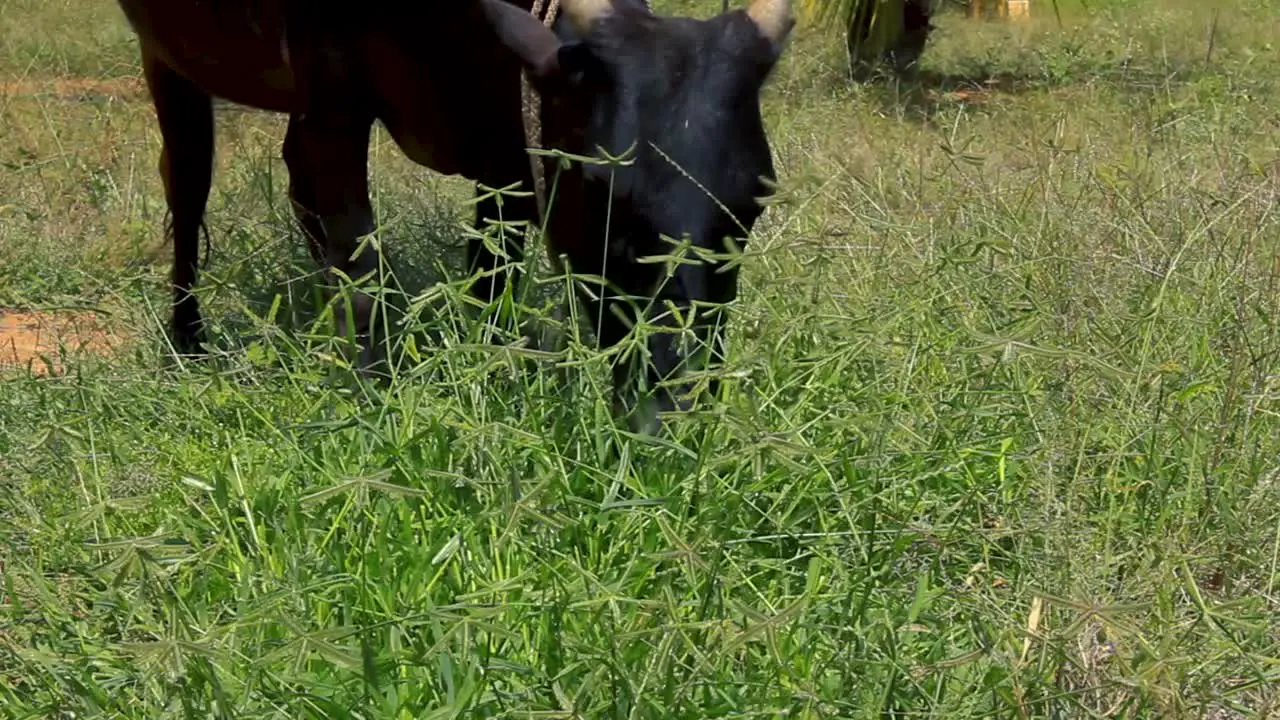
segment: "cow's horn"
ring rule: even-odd
[[[746,12],[757,26],[762,34],[771,41],[777,43],[785,36],[790,29],[791,23],[788,0],[751,0]]]
[[[576,31],[583,36],[589,31],[592,22],[597,18],[607,13],[612,9],[610,0],[562,0],[562,7]]]

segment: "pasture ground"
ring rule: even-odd
[[[525,372],[510,354],[489,349],[457,307],[458,222],[467,216],[468,184],[415,168],[380,134],[374,139],[372,180],[388,249],[419,341],[404,343],[396,381],[381,390],[343,383],[284,196],[281,118],[223,108],[203,297],[221,353],[204,367],[164,361],[168,261],[152,111],[140,86],[133,39],[111,0],[0,0],[0,423],[0,715],[13,718],[878,717],[1234,718],[1280,717],[1280,340],[1275,321],[1280,300],[1280,6],[1267,0],[1063,1],[1061,23],[1041,4],[1027,25],[985,24],[944,16],[918,84],[851,87],[843,80],[839,37],[801,25],[769,88],[766,109],[783,185],[752,241],[731,329],[732,359],[724,401],[648,441],[613,429],[597,356],[570,342],[574,374]],[[71,319],[94,319],[88,348]],[[719,0],[683,4],[707,15]]]

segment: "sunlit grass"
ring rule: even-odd
[[[432,292],[431,308],[405,320],[415,334],[389,387],[344,383],[322,328],[313,330],[307,263],[285,200],[280,117],[223,113],[217,182],[208,213],[214,254],[201,286],[222,354],[206,366],[164,367],[167,260],[151,110],[138,98],[0,96],[0,305],[42,308],[88,303],[109,309],[137,338],[121,356],[76,361],[65,378],[6,375],[0,387],[0,707],[6,717],[940,717],[1268,717],[1276,712],[1280,482],[1277,190],[1276,10],[1243,0],[1222,11],[1207,54],[1209,14],[1186,4],[1092,3],[1025,27],[976,25],[948,15],[925,59],[923,86],[848,87],[835,36],[802,27],[771,84],[766,112],[782,179],[781,198],[757,227],[733,317],[726,397],[649,441],[614,427],[597,355],[572,342],[566,352],[584,364],[564,374],[486,346],[460,304],[458,222],[467,216],[468,184],[414,167],[379,133],[371,163],[384,243],[411,306]],[[37,4],[5,3],[0,78],[99,73],[129,61],[119,12],[106,0]],[[36,51],[8,19],[28,22],[50,51]]]

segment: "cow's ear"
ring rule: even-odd
[[[519,57],[535,78],[546,78],[558,73],[558,53],[562,44],[558,37],[540,21],[531,14],[503,0],[481,0],[485,15],[501,42]]]

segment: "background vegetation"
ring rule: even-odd
[[[374,138],[372,179],[387,247],[424,343],[407,348],[400,379],[380,391],[337,382],[324,330],[309,330],[308,261],[291,222],[279,149],[283,118],[225,108],[220,113],[218,174],[209,214],[213,256],[202,289],[224,355],[205,368],[162,364],[168,249],[159,241],[164,206],[155,167],[159,144],[127,25],[111,0],[0,0],[0,304],[13,310],[95,308],[121,338],[119,352],[101,358],[66,348],[65,375],[5,369],[0,390],[0,716],[19,718],[870,717],[1269,717],[1277,713],[1280,646],[1280,384],[1277,329],[1280,9],[1268,0],[1061,2],[1062,22],[1039,9],[1028,24],[991,24],[943,14],[914,84],[849,85],[842,30],[801,25],[767,92],[767,118],[782,178],[781,198],[757,227],[733,319],[727,398],[655,439],[632,438],[610,424],[599,356],[573,343],[577,373],[532,372],[479,342],[464,314],[425,309],[455,303],[460,256],[457,223],[469,215],[467,183],[413,167],[381,132]],[[720,0],[657,0],[658,9],[709,15]]]

